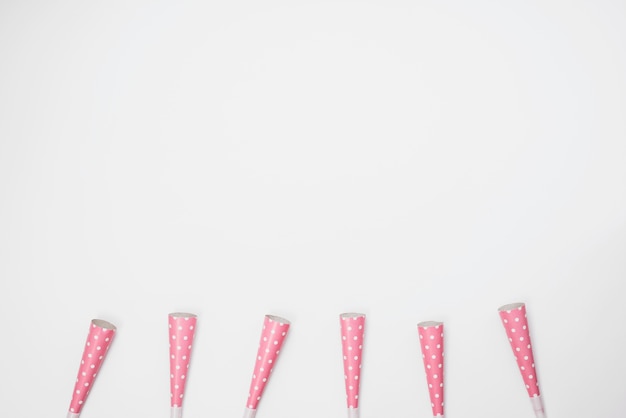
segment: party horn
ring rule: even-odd
[[[444,418],[444,330],[442,322],[430,321],[417,323],[419,338],[430,398],[433,416],[437,418]]]
[[[500,307],[498,311],[515,357],[533,407],[535,414],[537,418],[546,418],[539,388],[534,359],[526,313],[526,308],[524,303],[514,303]]]
[[[91,322],[78,373],[68,413],[66,418],[78,418],[86,401],[98,373],[115,334],[116,328],[112,323],[99,319],[93,319]]]
[[[260,401],[267,384],[281,348],[290,326],[290,322],[286,319],[271,315],[266,315],[264,321],[258,350],[246,405],[244,412],[244,418],[254,418]]]
[[[181,418],[186,384],[190,362],[191,352],[196,328],[197,316],[190,313],[172,313],[168,314],[169,335],[170,371],[170,376],[171,418]]]
[[[343,362],[348,418],[359,418],[359,395],[362,360],[362,353],[364,337],[365,315],[361,313],[342,313],[340,316],[340,325],[342,342]]]

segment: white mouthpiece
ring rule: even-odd
[[[544,411],[544,408],[541,396],[535,396],[530,398],[536,417],[537,418],[546,418],[546,415]]]
[[[68,418],[79,418],[79,414],[74,413],[70,412],[68,412],[67,417]]]
[[[182,407],[181,407],[173,406],[175,407],[171,407],[171,412],[170,417],[173,418],[182,418]]]
[[[257,409],[251,409],[246,407],[244,410],[244,413],[243,418],[254,418],[256,414]]]
[[[348,418],[358,418],[360,417],[358,408],[349,408],[347,409],[348,413]]]

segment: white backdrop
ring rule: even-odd
[[[185,418],[242,416],[264,313],[290,318],[292,326],[256,417],[345,418],[345,405],[338,315],[346,310],[367,313],[360,405],[362,418],[393,416],[430,417],[431,411],[415,325],[422,320],[442,320],[446,328],[446,409],[448,417],[532,417],[532,410],[496,309],[507,302],[526,302],[543,396],[549,417],[616,417],[626,413],[623,377],[626,373],[626,310],[620,285],[626,276],[626,3],[619,1],[442,2],[438,1],[26,1],[0,2],[0,313],[4,321],[0,354],[0,397],[6,417],[66,416],[90,319],[101,318],[117,324],[118,333],[83,411],[83,418],[169,416],[168,312],[196,312],[199,322],[185,399]]]

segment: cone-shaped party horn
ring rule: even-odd
[[[196,328],[196,323],[197,319],[196,315],[188,313],[172,313],[168,314],[169,335],[170,373],[171,418],[182,418],[182,409],[185,391],[185,386],[187,379],[192,347]]]
[[[67,418],[78,418],[94,383],[97,374],[103,362],[115,334],[116,328],[114,325],[106,321],[94,318],[91,322],[76,381]]]
[[[252,418],[255,416],[259,402],[269,379],[282,345],[290,326],[290,321],[276,316],[266,315],[264,321],[261,337],[249,391],[248,399],[244,413],[244,418]]]
[[[526,313],[526,308],[524,303],[515,303],[500,307],[498,310],[516,360],[537,418],[545,418],[545,413],[539,390],[535,366]]]
[[[340,315],[340,324],[342,344],[344,375],[348,414],[348,418],[359,418],[359,395],[362,360],[362,353],[364,337],[365,319],[365,315],[361,313],[344,313]]]
[[[418,333],[429,392],[433,416],[439,418],[444,418],[444,328],[442,322],[428,321],[418,323]]]

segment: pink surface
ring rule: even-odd
[[[89,394],[95,380],[97,374],[103,362],[115,334],[116,328],[114,325],[102,320],[95,319],[91,321],[88,334],[81,361],[70,405],[69,411],[76,414],[80,413]]]
[[[345,313],[340,315],[340,323],[342,343],[345,388],[348,408],[358,408],[359,402],[359,395],[362,360],[362,353],[364,337],[365,315],[357,313]]]
[[[168,315],[169,335],[170,373],[170,394],[172,407],[182,407],[190,362],[191,353],[196,327],[197,318],[196,315],[187,313],[172,313]]]
[[[256,409],[269,379],[271,373],[275,364],[282,345],[289,329],[290,323],[285,319],[269,315],[265,317],[251,383],[249,393],[248,399],[246,404],[247,408]]]
[[[418,332],[426,376],[433,415],[444,415],[444,358],[443,323],[430,321],[418,324]]]
[[[499,309],[499,314],[501,319],[527,390],[529,397],[540,396],[535,366],[526,313],[526,307],[522,302],[517,304],[505,305]]]

